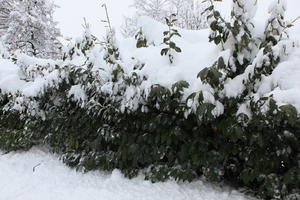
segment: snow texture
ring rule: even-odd
[[[73,170],[67,167],[59,161],[57,157],[38,148],[35,148],[25,153],[12,153],[0,155],[0,199],[3,200],[88,200],[159,200],[163,199],[168,200],[251,200],[236,191],[226,188],[220,188],[201,181],[190,183],[177,183],[170,181],[163,183],[158,183],[152,184],[151,182],[143,180],[141,176],[132,180],[124,178],[120,172],[116,170],[109,174],[97,172],[91,172],[84,174]]]
[[[18,67],[13,63],[9,60],[4,59],[0,59],[0,89],[4,92],[15,92],[19,90],[27,82],[20,80],[20,79],[18,75]]]
[[[121,54],[121,61],[125,71],[129,74],[133,72],[133,63],[137,61],[145,65],[139,74],[148,78],[139,89],[144,91],[148,91],[152,85],[158,84],[170,88],[175,82],[183,80],[187,81],[191,86],[184,91],[186,96],[194,92],[203,91],[205,100],[218,106],[214,111],[215,115],[221,115],[224,109],[222,104],[214,99],[211,88],[206,85],[202,84],[197,75],[203,68],[211,66],[220,56],[227,58],[228,51],[222,51],[208,41],[209,30],[192,31],[188,30],[178,29],[182,37],[173,39],[176,45],[181,48],[182,52],[175,55],[175,59],[173,64],[169,63],[168,58],[160,55],[161,48],[164,48],[163,39],[163,32],[169,29],[168,27],[147,17],[141,17],[139,23],[147,39],[149,46],[148,48],[136,48],[136,40],[133,38],[117,41]],[[271,76],[264,77],[257,91],[256,97],[268,96],[272,94],[279,104],[283,104],[292,103],[300,113],[299,82],[300,72],[299,68],[300,64],[300,51],[298,43],[300,38],[296,30],[300,30],[298,22],[290,30],[291,38],[295,40],[293,50],[277,68]],[[55,83],[62,75],[56,70],[45,71],[44,75],[32,74],[32,80],[26,81],[21,76],[22,72],[19,66],[27,66],[27,69],[35,69],[38,65],[54,67],[56,64],[62,66],[69,63],[64,62],[33,58],[19,53],[17,65],[6,59],[0,59],[0,89],[4,92],[19,92],[26,96],[34,96],[42,94],[45,88],[50,85]],[[268,11],[270,11],[270,2],[263,1],[259,1],[257,7],[252,9],[253,13],[249,13],[255,25],[255,32],[258,36],[262,36],[268,19]],[[239,95],[244,88],[243,81],[253,71],[253,67],[249,66],[243,75],[237,77],[233,80],[229,80],[226,84],[224,94],[230,97]],[[101,77],[106,77],[112,67],[106,64],[101,58],[104,52],[96,48],[89,55],[90,59],[98,69],[103,68],[105,69]],[[134,95],[140,92],[130,88],[125,92],[124,106],[134,108],[137,103],[132,101]],[[70,92],[70,96],[84,103],[85,98],[83,93],[78,86],[73,88]],[[226,16],[228,15],[231,1],[217,3],[217,7]],[[297,11],[291,5],[291,1],[288,1],[287,8],[287,18],[293,20],[297,15]],[[78,56],[70,63],[79,66],[84,65],[85,61],[84,56]],[[255,63],[260,63],[265,58],[258,56]],[[102,89],[110,89],[109,85],[104,85]],[[278,51],[284,50],[279,46]],[[253,15],[256,10],[255,18]]]
[[[147,17],[140,17],[139,23],[147,39],[149,46],[148,48],[136,48],[136,40],[132,38],[116,41],[119,47],[121,53],[122,65],[125,71],[129,74],[133,72],[133,63],[138,61],[145,64],[144,68],[138,73],[148,78],[139,89],[144,91],[148,91],[152,85],[158,84],[170,88],[175,82],[183,80],[187,81],[191,86],[184,91],[186,96],[194,92],[203,91],[206,102],[214,103],[218,107],[213,111],[217,115],[221,115],[223,111],[223,106],[214,99],[211,88],[203,84],[196,76],[203,68],[211,66],[222,55],[226,60],[230,51],[222,51],[208,41],[209,30],[203,30],[195,31],[178,29],[182,37],[173,39],[176,45],[181,48],[182,52],[175,55],[174,63],[170,64],[167,57],[160,56],[161,49],[164,48],[163,41],[163,32],[169,29],[168,27]],[[292,39],[296,41],[292,50],[293,50],[277,68],[272,75],[268,77],[264,77],[259,88],[258,87],[256,97],[268,96],[272,94],[279,104],[283,104],[292,103],[300,113],[299,82],[300,72],[299,68],[300,62],[299,35],[300,27],[299,22],[296,22],[294,27],[289,30]],[[30,69],[35,69],[38,65],[55,67],[55,63],[61,66],[68,64],[61,61],[55,61],[31,58],[25,55],[19,54],[17,66],[8,60],[0,59],[0,89],[5,92],[10,92],[14,93],[18,91],[26,96],[33,96],[40,95],[47,86],[52,84],[62,75],[56,70],[52,70],[43,75],[33,75],[33,79],[28,82],[24,81],[20,74],[19,66],[30,66]],[[270,2],[262,1],[258,1],[257,9],[252,9],[254,12],[250,14],[251,18],[256,10],[256,14],[253,20],[255,27],[255,32],[257,36],[263,36],[270,9]],[[225,86],[225,95],[232,97],[238,95],[244,88],[242,82],[247,75],[253,73],[250,65],[244,75],[229,81]],[[89,55],[90,59],[98,69],[103,68],[105,69],[101,77],[106,77],[112,67],[106,63],[101,59],[103,52],[96,48]],[[127,90],[124,100],[126,107],[136,107],[137,102],[130,102],[133,95],[141,91]],[[288,0],[286,17],[291,21],[297,16],[297,10],[292,6],[292,2]],[[231,1],[219,2],[216,7],[226,16],[228,16]],[[70,92],[70,96],[84,103],[84,94],[75,87]],[[79,56],[72,60],[72,64],[79,66],[84,65],[85,61],[84,56]],[[263,57],[257,56],[255,63],[262,62]],[[108,85],[104,85],[102,89],[109,89]],[[279,47],[278,52],[284,49]]]

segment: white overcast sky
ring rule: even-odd
[[[55,13],[55,19],[59,22],[59,26],[64,36],[69,36],[76,37],[81,35],[82,31],[83,18],[85,17],[90,24],[92,24],[92,30],[94,34],[99,35],[103,34],[105,31],[104,24],[100,21],[105,18],[105,14],[104,9],[100,6],[106,2],[111,20],[114,27],[118,28],[122,23],[122,19],[125,14],[130,16],[133,12],[133,8],[129,6],[132,5],[133,0],[55,0],[55,2],[60,8],[57,9]]]
[[[82,31],[83,18],[85,17],[92,26],[92,32],[99,37],[105,32],[104,24],[100,21],[105,18],[105,14],[104,9],[100,6],[104,3],[107,4],[111,21],[114,27],[118,29],[122,23],[123,15],[131,16],[134,10],[131,6],[134,0],[55,0],[56,4],[61,7],[57,9],[55,13],[55,19],[59,22],[59,26],[64,36],[76,37],[81,35]],[[288,19],[294,18],[300,15],[300,0],[287,0],[288,4]],[[300,19],[297,23],[297,26],[300,27]],[[259,0],[262,1],[266,1],[270,2],[270,0]],[[225,1],[230,1],[228,0],[222,0]],[[300,29],[297,29],[298,32]]]

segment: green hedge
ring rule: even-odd
[[[203,176],[210,181],[219,182],[227,182],[239,187],[249,187],[256,194],[264,199],[281,198],[292,193],[299,194],[300,174],[300,147],[299,143],[300,135],[300,120],[295,109],[291,106],[278,107],[274,101],[265,99],[253,106],[254,115],[250,121],[246,116],[238,116],[247,121],[248,125],[229,114],[218,117],[213,120],[199,119],[198,114],[191,114],[186,118],[184,113],[187,108],[186,104],[178,101],[179,93],[157,85],[151,92],[146,103],[149,112],[142,112],[140,108],[134,112],[126,113],[119,112],[112,108],[108,108],[99,115],[95,116],[73,103],[67,101],[59,106],[45,99],[41,106],[47,105],[52,112],[48,114],[46,120],[35,118],[28,118],[25,123],[17,123],[15,114],[1,114],[1,129],[0,142],[1,148],[9,151],[21,149],[29,149],[31,145],[42,144],[47,144],[53,151],[61,154],[64,162],[68,165],[85,171],[98,169],[111,171],[117,167],[129,178],[136,176],[139,172],[143,172],[147,179],[154,181],[163,181],[169,178],[173,178],[177,180],[191,181]],[[271,109],[265,113],[261,113],[260,108],[262,102],[270,104]],[[209,104],[203,106],[209,108]]]

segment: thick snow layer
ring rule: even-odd
[[[134,38],[118,41],[122,59],[122,64],[126,72],[132,72],[133,62],[138,61],[146,64],[139,74],[147,77],[142,89],[146,91],[154,84],[159,84],[168,87],[178,81],[184,80],[190,83],[190,87],[184,91],[187,96],[193,92],[204,91],[206,100],[211,103],[218,104],[210,93],[210,88],[202,84],[197,75],[203,68],[211,66],[221,54],[224,58],[227,51],[223,52],[213,44],[208,41],[209,30],[190,31],[178,29],[182,37],[174,37],[177,46],[181,48],[182,53],[176,53],[174,63],[170,64],[167,56],[160,56],[161,49],[165,47],[162,43],[163,39],[163,32],[169,29],[167,26],[144,17],[139,22],[145,34],[149,44],[149,48],[136,48],[136,42]],[[259,90],[259,96],[266,96],[272,94],[280,104],[291,103],[297,107],[300,113],[300,98],[298,98],[300,70],[298,69],[300,65],[299,48],[298,46],[294,52],[285,62],[280,65],[270,77],[264,79]],[[20,68],[8,60],[0,59],[0,89],[5,92],[14,92],[19,91],[25,95],[30,96],[35,96],[40,94],[46,85],[52,84],[51,80],[57,79],[59,74],[55,70],[40,77],[35,77],[34,81],[26,82],[20,76]],[[256,34],[261,37],[268,18],[268,12],[271,1],[263,0],[258,0],[256,16],[253,18]],[[21,64],[35,67],[35,62],[45,66],[49,64],[54,65],[53,61],[36,59],[18,55]],[[232,0],[224,0],[221,2],[216,2],[216,6],[227,19],[230,15]],[[299,14],[297,6],[294,6],[293,0],[287,0],[287,9],[286,18],[290,21],[294,20]],[[95,55],[91,58],[97,67],[107,69],[112,66],[106,66],[102,58],[100,51],[95,51]],[[233,86],[226,88],[231,97],[240,92],[242,85],[239,80],[234,80]],[[289,30],[292,38],[299,41],[300,39],[300,21],[298,20],[293,27]],[[70,92],[74,97],[83,100],[84,95],[75,88]],[[78,56],[72,62],[78,65],[83,64],[86,60],[82,57]],[[126,93],[126,99],[131,99],[132,94],[136,93],[136,91]],[[219,106],[218,110],[222,111],[222,107]],[[62,66],[62,63],[57,63]]]
[[[0,89],[4,92],[15,92],[17,91],[26,84],[25,81],[22,81],[19,76],[18,73],[19,70],[17,65],[16,65],[9,60],[3,59],[0,58]]]
[[[258,93],[262,96],[268,96],[273,95],[275,100],[280,104],[284,105],[285,104],[293,104],[300,113],[300,48],[298,48],[289,58],[288,60],[281,63],[276,68],[271,76],[263,78],[262,83],[259,88]],[[272,91],[271,88],[276,88]]]
[[[127,39],[120,42],[120,48],[122,57],[126,63],[129,63],[133,56],[134,57],[146,64],[142,71],[147,76],[149,81],[153,84],[160,84],[164,86],[169,87],[176,82],[184,79],[190,83],[192,90],[199,91],[201,83],[197,78],[197,74],[205,67],[211,66],[217,58],[219,50],[216,46],[209,43],[208,38],[209,30],[193,31],[178,29],[178,30],[182,37],[175,37],[172,39],[182,51],[182,53],[174,53],[175,57],[174,63],[171,65],[167,56],[160,56],[160,52],[165,47],[163,43],[163,32],[168,30],[168,27],[147,17],[142,17],[139,23],[142,28],[144,33],[146,36],[149,46],[148,48],[136,48],[136,40],[133,38]]]
[[[70,169],[62,164],[57,157],[38,149],[34,149],[26,153],[11,153],[0,156],[0,199],[3,200],[92,200],[184,200],[245,200],[250,199],[235,191],[227,188],[224,189],[199,181],[191,183],[177,183],[170,181],[163,183],[159,183],[153,184],[148,181],[144,181],[141,176],[132,180],[124,178],[119,171],[115,170],[110,174],[106,174],[98,172],[91,172],[83,174]]]
[[[35,68],[39,65],[41,66],[45,66],[57,64],[61,64],[61,62],[48,59],[41,59],[35,58],[22,54],[17,54],[18,60],[17,64],[13,63],[10,59],[4,59],[0,57],[0,90],[5,93],[11,93],[20,92],[27,96],[36,96],[41,93],[46,85],[50,85],[53,80],[59,79],[57,71],[46,72],[43,77],[39,76],[35,77],[34,81],[29,81],[24,79],[22,71],[20,67],[21,65],[30,66],[31,68]]]

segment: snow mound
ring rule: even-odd
[[[168,30],[167,26],[148,17],[141,17],[139,24],[143,31],[147,39],[149,46],[148,48],[136,48],[136,40],[132,38],[120,41],[120,48],[123,59],[125,63],[130,63],[132,56],[140,61],[140,62],[145,63],[145,67],[142,69],[142,73],[146,75],[151,84],[159,84],[166,87],[171,87],[171,85],[178,81],[185,80],[190,84],[193,91],[199,91],[201,83],[197,78],[197,74],[204,68],[212,65],[217,58],[219,50],[216,46],[209,43],[208,34],[209,36],[209,30],[204,30],[194,31],[177,28],[182,37],[174,37],[173,40],[177,46],[181,48],[182,52],[176,54],[174,63],[170,64],[169,59],[165,56],[160,56],[161,50],[165,47],[163,43],[163,32]]]
[[[290,55],[288,60],[281,63],[276,68],[271,76],[265,77],[263,78],[262,83],[259,88],[258,93],[262,96],[268,96],[272,95],[279,105],[283,105],[290,104],[296,107],[299,113],[300,111],[300,49],[298,49]],[[272,88],[276,88],[273,91]]]
[[[2,90],[4,92],[17,92],[22,87],[26,84],[26,82],[21,80],[18,74],[19,71],[18,66],[13,63],[9,60],[0,58],[0,90]]]
[[[74,171],[63,165],[56,156],[45,152],[40,149],[35,148],[28,152],[24,153],[11,153],[0,156],[0,176],[1,200],[94,200],[162,200],[160,199],[169,200],[246,200],[250,198],[244,196],[236,191],[227,188],[223,189],[208,184],[201,181],[194,182],[189,184],[181,183],[180,184],[170,181],[163,183],[157,183],[153,184],[148,181],[144,181],[141,176],[132,180],[124,178],[119,171],[115,170],[110,174],[106,174],[98,172],[90,172],[85,174]]]

